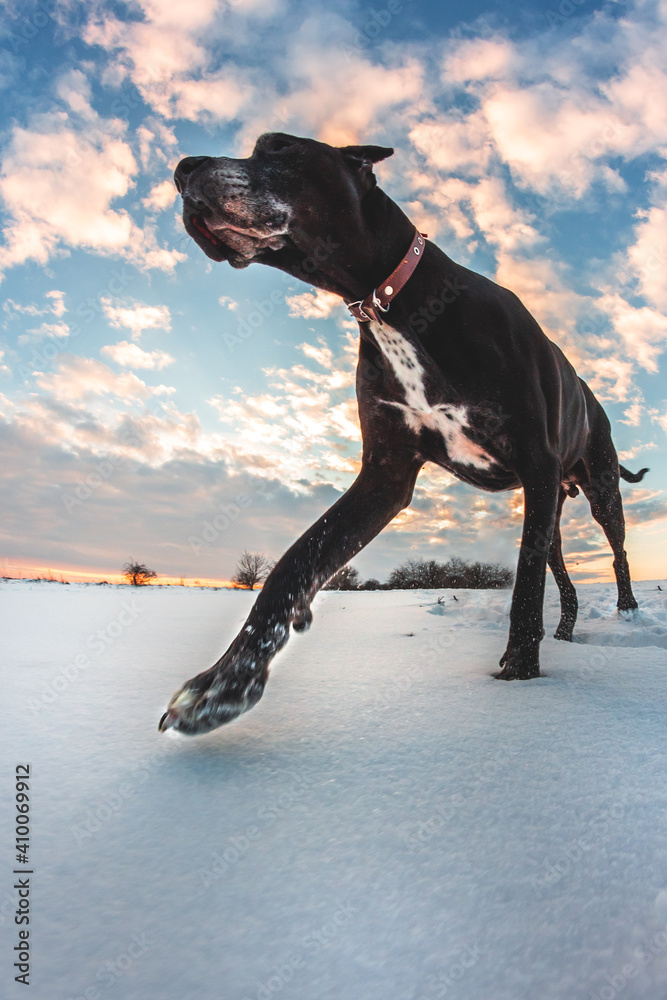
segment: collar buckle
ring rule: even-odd
[[[363,299],[346,304],[349,310],[354,318],[361,322],[374,321],[382,325],[381,313],[386,314],[389,310],[393,298],[400,292],[411,276],[422,258],[425,238],[425,234],[421,234],[415,229],[412,241],[407,254],[384,283],[380,287],[380,295],[377,287],[367,296]]]

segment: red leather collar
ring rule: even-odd
[[[382,324],[381,313],[386,313],[392,301],[405,285],[413,273],[422,258],[425,246],[426,234],[420,234],[416,229],[408,252],[387,279],[364,299],[353,302],[346,302],[347,306],[354,318],[361,322],[374,321]]]

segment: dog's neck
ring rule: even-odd
[[[362,199],[358,220],[351,220],[348,235],[328,242],[326,236],[309,245],[308,239],[301,239],[299,248],[293,245],[262,256],[262,261],[276,267],[317,287],[334,293],[349,301],[363,298],[382,283],[398,264],[409,246],[414,232],[414,226],[398,206],[380,188],[376,187]]]

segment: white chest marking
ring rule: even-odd
[[[423,427],[440,433],[445,441],[448,455],[452,462],[476,467],[485,470],[494,464],[494,459],[486,453],[482,447],[471,440],[462,431],[469,427],[466,407],[443,404],[431,405],[427,400],[423,379],[424,372],[416,350],[403,336],[385,323],[381,326],[371,321],[370,327],[376,342],[391,365],[393,372],[405,391],[405,403],[386,401],[386,405],[394,406],[402,411],[407,425],[412,431],[419,432]]]

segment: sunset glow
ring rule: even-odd
[[[2,555],[6,572],[116,582],[129,552],[157,571],[161,582],[225,586],[244,548],[275,559],[350,486],[358,468],[361,443],[353,389],[358,328],[337,298],[258,264],[241,271],[209,262],[183,231],[172,173],[182,155],[248,155],[261,131],[284,131],[333,143],[370,142],[393,146],[396,154],[376,166],[380,184],[449,256],[515,290],[593,388],[608,411],[621,461],[652,470],[640,486],[624,485],[630,564],[637,579],[664,576],[667,545],[667,387],[664,376],[667,316],[667,8],[649,0],[573,6],[567,16],[531,3],[518,14],[478,0],[464,7],[422,0],[375,11],[356,2],[315,7],[286,0],[193,0],[185,6],[157,0],[139,0],[127,6],[101,3],[5,6],[6,57],[0,78],[5,94],[0,154],[2,317],[0,383],[3,483]],[[404,558],[456,556],[515,564],[522,511],[521,493],[482,495],[430,465],[420,475],[413,504],[354,561],[362,576],[383,578]],[[575,580],[608,580],[612,556],[582,497],[566,503],[563,519],[564,552]]]

